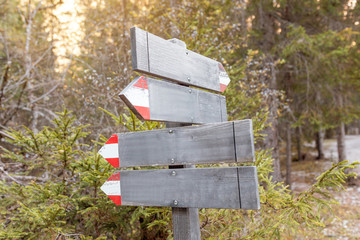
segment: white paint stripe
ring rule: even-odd
[[[106,144],[100,149],[98,153],[105,158],[119,158],[118,149],[118,144],[116,143],[112,144]]]
[[[148,89],[140,88],[136,87],[132,87],[128,89],[124,95],[126,96],[126,97],[131,103],[134,106],[149,107],[149,93]]]
[[[220,72],[219,76],[220,82],[221,84],[228,85],[230,81],[231,81],[226,72]]]
[[[100,189],[107,195],[121,195],[120,181],[106,181],[101,187]]]

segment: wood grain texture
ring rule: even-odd
[[[258,186],[257,168],[254,166],[251,166],[247,167],[239,167],[237,168],[238,174],[239,188],[241,205],[241,209],[248,209],[246,210],[256,209],[256,210],[260,209],[260,204]]]
[[[192,208],[216,208],[239,209],[258,209],[258,191],[256,170],[255,167],[230,167],[226,168],[195,168],[173,169],[148,170],[128,171],[120,171],[120,176],[122,205],[139,206],[158,206],[169,207]]]
[[[200,226],[199,217],[199,213],[198,208],[186,208],[172,207],[172,214],[173,230],[174,240],[189,240],[187,239],[196,240],[200,240],[201,238]],[[168,168],[174,170],[184,168],[195,168],[195,165],[172,165]],[[179,127],[183,126],[185,124],[173,123],[166,123],[166,127],[170,128]]]
[[[220,89],[220,78],[223,77],[228,78],[227,74],[222,70],[223,68],[219,62],[196,53],[187,49],[182,46],[163,39],[159,37],[135,27],[131,29],[131,44],[133,70],[150,75],[167,79],[179,83],[198,87],[221,92],[225,89]]]
[[[174,240],[200,240],[201,238],[200,226],[199,221],[199,217],[198,208],[181,208],[173,207],[172,210],[172,214],[173,230]]]
[[[199,217],[199,213],[198,208],[184,208],[172,207],[172,214],[173,230],[174,240],[200,240],[201,238],[200,226]],[[166,128],[182,127],[187,126],[191,126],[191,124],[186,123],[182,123],[166,122]],[[171,39],[167,41],[169,41],[182,47],[186,49],[186,43],[178,39]],[[195,168],[195,165],[171,165],[168,169],[185,168]],[[168,129],[171,131],[173,129]]]
[[[195,124],[217,122],[222,122],[227,120],[226,109],[226,102],[224,96],[203,91],[171,83],[150,78],[146,78],[148,88],[149,108],[150,114],[149,118],[144,117],[135,107],[128,93],[132,88],[138,82],[139,78],[137,78],[132,82],[120,93],[120,97],[133,112],[141,119],[146,120],[170,122],[191,123]],[[131,97],[136,100],[136,96]]]
[[[147,36],[147,32],[143,31],[139,31],[135,28],[131,28],[130,31],[132,55],[132,65],[134,69],[138,69],[140,71],[146,71],[149,69],[148,54]],[[137,49],[134,52],[133,49]]]
[[[251,119],[237,121],[208,124],[147,131],[122,133],[118,134],[119,166],[124,167],[147,166],[166,165],[200,164],[211,163],[234,162],[247,162],[254,161],[253,133]]]
[[[237,162],[255,162],[255,155],[254,142],[253,131],[252,120],[248,119],[247,120],[235,121],[234,124],[234,134],[236,154]]]

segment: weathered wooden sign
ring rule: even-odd
[[[226,102],[224,96],[189,87],[189,85],[222,93],[231,81],[221,63],[186,49],[186,44],[178,39],[165,40],[138,28],[131,28],[131,39],[132,65],[135,71],[166,79],[158,80],[143,76],[136,78],[120,93],[120,97],[133,112],[142,120],[161,121],[166,122],[167,129],[114,134],[98,152],[114,167],[130,167],[168,165],[170,169],[120,171],[113,174],[101,188],[117,205],[172,207],[174,236],[174,240],[187,239],[200,240],[200,228],[197,208],[260,209],[256,167],[195,168],[195,164],[233,162],[231,163],[254,161],[254,146],[252,120],[246,120],[227,122]],[[200,125],[183,127],[192,124],[204,124]]]
[[[253,138],[252,121],[248,119],[239,121],[208,124],[148,131],[121,133],[113,135],[100,150],[99,152],[113,167],[128,167],[145,166],[168,165],[198,164],[230,162],[247,162],[254,161],[254,145]]]
[[[226,101],[224,96],[203,91],[162,81],[144,77],[139,77],[134,80],[120,93],[120,97],[133,112],[141,119],[146,120],[171,122],[192,123],[206,123],[227,121],[226,105]]]
[[[131,37],[132,64],[133,70],[174,81],[179,83],[203,88],[216,91],[223,92],[226,88],[230,81],[230,79],[227,74],[221,63],[196,53],[176,44],[175,44],[138,28],[134,27],[130,29]]]
[[[249,167],[207,168],[164,169],[156,170],[121,171],[113,174],[101,188],[117,205],[142,206],[177,207],[204,208],[252,209],[259,209],[260,205],[257,187],[258,185],[256,167],[251,166]]]

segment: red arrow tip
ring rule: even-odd
[[[104,158],[114,167],[119,167],[119,158]]]
[[[128,86],[120,95],[123,100],[126,99],[125,102],[134,113],[141,118],[145,120],[150,120],[150,111],[149,96],[148,81],[146,77],[142,76],[138,78],[137,78],[131,83]]]
[[[230,79],[224,68],[221,63],[218,63],[219,71],[220,88],[220,91],[223,92],[224,92],[231,80]]]
[[[149,107],[135,106],[134,106],[135,108],[139,113],[145,120],[150,120],[150,111]]]
[[[117,205],[121,205],[121,192],[120,177],[120,173],[118,172],[113,174],[112,174],[108,180],[101,186],[101,190]]]
[[[99,154],[105,158],[113,167],[119,167],[119,163],[118,146],[118,138],[117,134],[114,134],[105,144],[99,151]]]
[[[117,134],[113,134],[108,140],[105,144],[109,144],[118,143],[118,139]]]
[[[147,81],[146,77],[142,76],[138,79],[138,81],[132,86],[140,88],[148,89]]]
[[[121,196],[117,195],[108,195],[109,198],[117,205],[121,205]]]

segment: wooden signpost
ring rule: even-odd
[[[144,77],[139,77],[133,81],[120,93],[120,97],[127,105],[140,119],[145,120],[187,123],[204,123],[221,122],[227,120],[226,107],[226,102],[224,96],[203,91],[167,82]]]
[[[198,208],[260,209],[256,167],[252,166],[243,167],[195,168],[195,164],[216,163],[232,163],[251,162],[255,161],[252,121],[246,120],[227,122],[226,103],[224,96],[189,87],[193,86],[219,92],[224,92],[230,80],[221,63],[186,49],[186,43],[176,39],[166,40],[135,27],[131,29],[132,63],[134,71],[165,79],[159,80],[142,76],[135,79],[120,93],[120,97],[141,120],[161,121],[166,122],[167,129],[114,134],[98,152],[114,167],[130,167],[168,165],[169,169],[117,171],[100,188],[118,205],[172,207],[174,239],[200,239]]]
[[[217,163],[234,162],[249,162],[254,161],[254,147],[252,131],[252,120],[240,120],[242,121],[226,122],[173,128],[157,130],[114,134],[98,152],[114,167],[130,167],[145,166],[168,165],[173,165]]]
[[[119,196],[113,201],[118,205],[141,206],[176,207],[187,208],[216,208],[239,209],[259,209],[259,202],[253,200],[258,198],[258,191],[248,191],[257,188],[257,178],[256,167],[251,166],[249,167],[204,168],[191,168],[169,169],[126,171],[120,171],[113,174],[107,182],[101,188],[107,195],[112,197]],[[120,191],[115,194],[113,193],[114,186],[119,187]],[[122,201],[118,201],[119,197]]]
[[[221,63],[186,49],[185,44],[175,44],[171,41],[168,41],[138,28],[134,27],[130,29],[131,37],[132,62],[133,70],[143,73],[177,82],[177,83],[200,87],[206,89],[222,92],[225,90],[230,81],[230,79]]]

